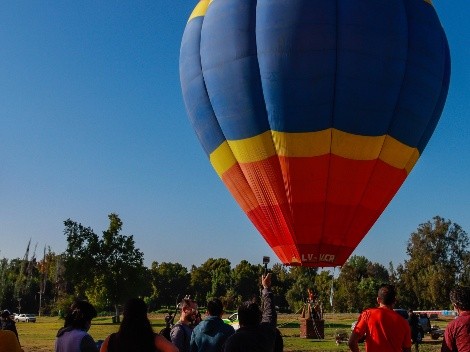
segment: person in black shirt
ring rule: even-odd
[[[262,285],[263,285],[261,306],[262,310],[254,301],[249,301],[242,303],[238,309],[238,315],[240,327],[234,334],[228,338],[225,345],[224,352],[273,352],[282,351],[283,347],[282,337],[279,331],[276,327],[277,321],[277,315],[273,301],[273,295],[271,291],[271,273],[262,276]]]
[[[1,314],[1,329],[4,330],[9,330],[15,333],[15,334],[18,340],[18,334],[14,320],[11,318],[11,314],[8,310],[4,310]]]

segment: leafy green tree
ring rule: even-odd
[[[26,255],[23,259],[16,258],[11,260],[4,258],[0,261],[0,309],[8,309],[12,311],[31,312],[37,312],[38,307],[37,298],[38,287],[36,261],[34,257],[29,260]],[[17,280],[21,276],[21,281]]]
[[[241,296],[238,296],[234,289],[231,286],[227,291],[225,295],[225,296],[220,298],[224,306],[227,311],[232,311],[236,310],[242,301]]]
[[[409,259],[405,261],[404,265],[397,268],[400,278],[400,289],[406,296],[411,308],[428,309],[443,309],[449,307],[449,291],[458,283],[468,282],[469,236],[459,225],[436,215],[433,220],[422,224],[411,235],[407,245],[407,252]]]
[[[106,283],[103,279],[103,276],[99,275],[94,277],[94,281],[85,291],[86,296],[90,303],[92,303],[97,311],[109,310],[108,309],[110,305],[109,298],[110,294],[108,292],[107,288]]]
[[[376,299],[379,286],[383,283],[389,283],[389,274],[385,267],[380,264],[371,262],[363,256],[352,256],[343,266],[337,280],[334,304],[335,311],[346,312],[359,312],[365,308],[376,306]]]
[[[179,263],[168,263],[164,262],[160,264],[157,262],[153,262],[150,269],[152,285],[152,296],[157,306],[173,306],[177,300],[181,299],[188,293],[186,291],[190,284],[190,276],[186,268]]]
[[[212,297],[216,297],[218,298],[222,297],[226,294],[230,284],[230,273],[231,269],[229,264],[228,266],[218,267],[212,271],[212,285],[211,290],[206,297],[206,301]]]
[[[463,255],[463,267],[462,274],[460,278],[460,284],[463,286],[470,286],[470,251]]]
[[[242,301],[249,300],[258,295],[260,290],[260,279],[263,268],[259,265],[251,265],[247,260],[243,260],[232,270],[232,280],[234,292],[240,297]]]
[[[317,297],[323,308],[325,312],[332,309],[330,302],[331,292],[331,288],[333,281],[333,275],[328,271],[324,270],[319,273],[315,278],[315,289],[317,293]]]
[[[41,312],[45,314],[49,314],[57,311],[57,307],[54,306],[59,297],[67,294],[65,278],[63,277],[65,268],[64,267],[64,254],[57,254],[49,247],[45,252],[43,258],[37,263],[38,269],[38,279],[41,302]]]
[[[7,289],[7,280],[6,273],[8,266],[8,259],[4,258],[0,260],[0,306],[1,308],[1,303],[4,301],[6,289]]]
[[[295,312],[299,312],[303,307],[307,299],[307,290],[310,288],[315,291],[315,280],[317,273],[317,268],[303,267],[290,267],[290,273],[291,279],[293,282],[292,286],[286,293],[286,300],[288,301],[289,305]]]
[[[207,263],[207,269],[210,270],[210,274],[212,278],[211,290],[206,295],[206,301],[213,297],[222,298],[226,293],[230,286],[231,280],[231,264],[229,260],[223,258],[219,258],[214,260],[209,259]]]
[[[274,264],[271,270],[272,274],[272,291],[274,295],[274,301],[276,306],[280,307],[281,310],[288,310],[289,304],[286,298],[287,292],[291,287],[294,281],[287,267],[281,264]]]
[[[193,265],[191,271],[191,286],[194,291],[194,299],[198,301],[200,304],[204,304],[208,297],[220,297],[226,293],[230,283],[230,263],[227,259],[221,258],[213,259],[215,258],[210,258],[199,267]]]
[[[85,227],[69,219],[64,222],[65,228],[64,232],[67,237],[68,246],[66,250],[65,261],[66,272],[65,277],[72,283],[75,295],[90,298],[90,302],[100,307],[106,304],[114,305],[116,312],[116,316],[119,316],[118,306],[131,297],[144,295],[147,289],[146,282],[147,274],[143,262],[143,253],[135,247],[133,236],[126,236],[121,234],[122,222],[117,214],[112,213],[108,217],[110,222],[108,229],[104,231],[101,240],[90,227]]]
[[[116,316],[119,316],[118,305],[123,303],[128,299],[132,297],[142,296],[146,289],[146,271],[143,262],[144,257],[142,252],[135,247],[135,242],[132,235],[126,236],[121,234],[122,226],[122,222],[117,214],[112,213],[108,217],[110,221],[108,229],[103,232],[103,236],[99,243],[97,275],[95,277],[95,283],[102,284],[105,288],[105,293],[112,304],[114,304],[116,311]]]
[[[64,232],[67,242],[67,246],[64,259],[65,271],[64,275],[70,285],[69,292],[73,292],[79,297],[85,297],[85,291],[94,284],[95,277],[98,273],[98,269],[100,253],[100,247],[99,238],[90,227],[86,227],[69,219],[63,222],[65,227]]]

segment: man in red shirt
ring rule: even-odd
[[[386,285],[382,285],[378,291],[377,301],[380,307],[363,310],[352,332],[348,343],[349,347],[352,352],[359,352],[358,341],[366,334],[366,352],[411,352],[411,333],[408,321],[394,311],[393,308],[396,302],[396,291],[394,285]]]
[[[470,287],[457,286],[450,293],[450,300],[458,314],[457,318],[449,323],[446,328],[442,345],[441,352],[470,352]]]

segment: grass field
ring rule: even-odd
[[[296,351],[300,352],[307,351],[332,351],[345,352],[349,350],[346,344],[335,345],[335,336],[337,331],[344,331],[349,333],[351,324],[357,317],[357,314],[325,314],[325,339],[323,340],[300,338],[300,328],[298,315],[280,314],[278,321],[284,340],[284,351],[292,352]],[[48,352],[54,350],[54,345],[55,335],[58,329],[63,326],[63,321],[55,317],[38,317],[37,323],[17,323],[17,327],[21,343],[25,352]],[[119,325],[112,323],[111,317],[99,317],[93,320],[91,329],[89,331],[95,340],[102,340],[111,333],[117,331]],[[428,336],[426,336],[419,350],[423,352],[435,352],[440,351],[441,340],[435,341]],[[160,331],[164,326],[163,314],[149,316],[155,331]],[[433,321],[433,325],[437,325],[443,329],[447,324],[448,320],[441,320],[439,321]],[[361,346],[361,350],[365,351],[364,346]]]

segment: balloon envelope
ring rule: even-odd
[[[190,17],[183,36],[180,57],[180,77],[186,109],[197,135],[215,170],[243,210],[284,264],[311,266],[338,266],[344,263],[381,214],[408,175],[422,153],[436,126],[444,105],[449,85],[450,61],[446,37],[430,0],[201,0]]]

